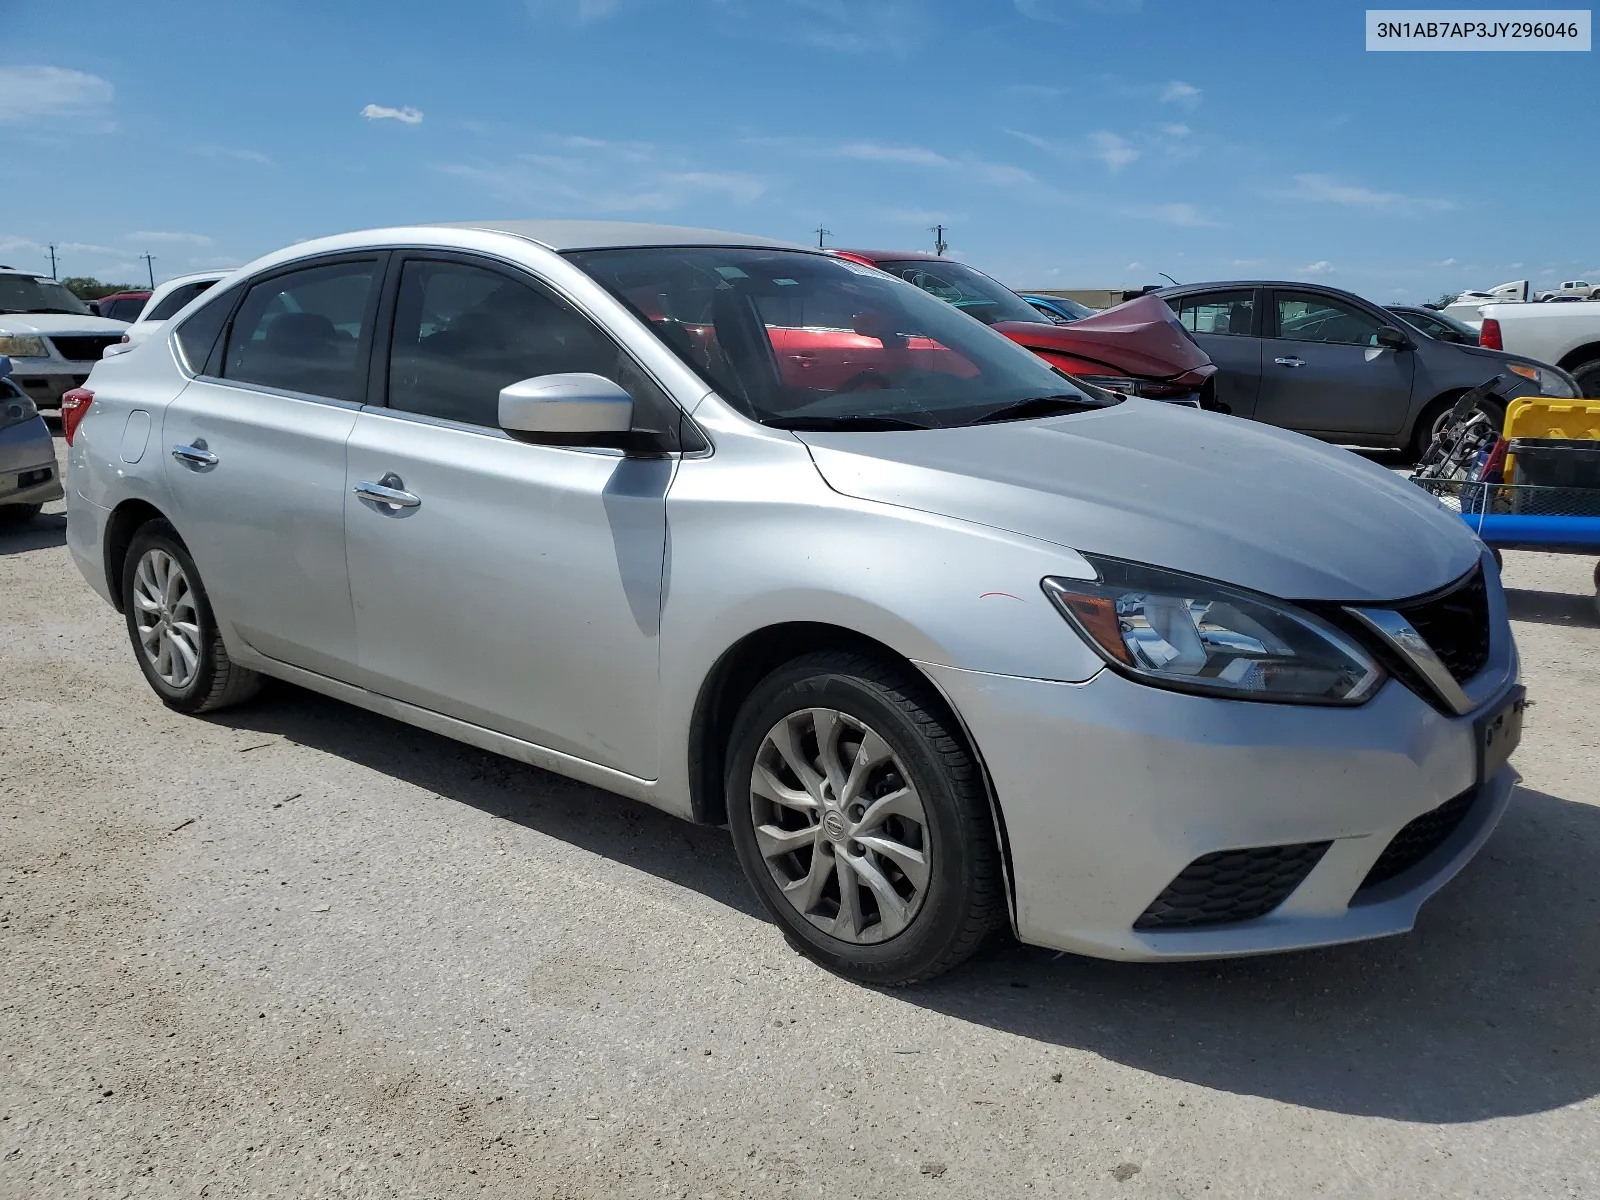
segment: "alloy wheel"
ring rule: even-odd
[[[151,548],[139,559],[133,583],[134,622],[141,650],[153,670],[166,684],[180,691],[191,683],[199,670],[201,653],[199,618],[193,587],[178,560],[161,548]]]
[[[908,772],[883,738],[859,719],[834,709],[814,708],[795,712],[778,721],[764,737],[751,772],[750,799],[755,840],[771,876],[789,903],[814,926],[837,939],[856,944],[882,943],[905,931],[920,910],[929,887],[932,851],[928,818]]]

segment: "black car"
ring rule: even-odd
[[[1412,327],[1437,340],[1476,346],[1480,340],[1479,331],[1452,315],[1420,306],[1390,304],[1384,306],[1386,310],[1395,314]]]
[[[1502,395],[1576,396],[1579,388],[1565,371],[1512,354],[1439,340],[1406,324],[1399,316],[1348,292],[1326,286],[1282,281],[1235,281],[1186,285],[1157,291],[1219,368],[1212,404],[1221,410],[1346,445],[1401,448],[1419,456],[1459,395],[1499,373],[1505,377]]]

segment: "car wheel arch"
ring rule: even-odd
[[[118,504],[107,521],[103,542],[105,577],[114,606],[118,612],[123,612],[122,577],[126,557],[137,531],[149,522],[159,520],[170,522],[164,513],[150,502],[140,499],[129,499]]]
[[[725,825],[727,818],[723,785],[728,739],[741,706],[759,682],[775,669],[802,655],[825,650],[852,651],[905,671],[928,684],[929,698],[942,709],[980,770],[1001,851],[1008,907],[1015,928],[1015,901],[1010,844],[1002,809],[980,747],[961,717],[937,683],[912,660],[881,641],[845,627],[825,623],[796,621],[772,625],[747,633],[722,653],[701,683],[692,712],[687,753],[692,820],[700,824]]]

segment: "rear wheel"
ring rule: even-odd
[[[926,685],[908,673],[854,653],[822,652],[799,658],[770,674],[748,697],[733,728],[725,786],[729,822],[740,861],[760,899],[796,949],[831,970],[863,983],[892,986],[929,978],[957,965],[977,949],[1005,912],[999,850],[979,770]]]
[[[43,504],[0,505],[0,526],[23,524],[37,516],[42,510]]]
[[[183,713],[202,713],[242,702],[259,692],[261,676],[232,662],[220,635],[203,585],[188,551],[167,521],[150,521],[135,532],[124,565],[122,583],[123,606],[135,655],[148,682],[165,704]]]

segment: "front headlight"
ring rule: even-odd
[[[10,384],[9,380],[0,378],[0,430],[31,420],[38,415],[38,410],[33,400]]]
[[[1114,669],[1138,681],[1165,688],[1247,700],[1308,704],[1351,705],[1366,702],[1386,680],[1382,668],[1351,639],[1314,615],[1277,600],[1191,575],[1085,554],[1100,576],[1094,581],[1055,577],[1041,581],[1045,592],[1071,624]]]
[[[0,356],[10,356],[20,358],[42,358],[50,356],[50,351],[43,337],[31,335],[0,335]]]
[[[1520,362],[1508,363],[1508,369],[1515,374],[1533,382],[1539,387],[1541,395],[1557,398],[1567,399],[1576,398],[1579,393],[1575,380],[1565,372],[1552,367]]]

